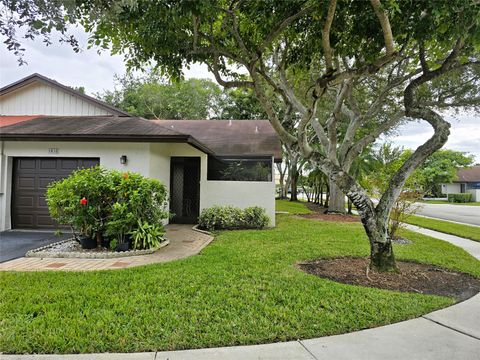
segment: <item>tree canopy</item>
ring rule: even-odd
[[[240,119],[266,119],[266,115],[250,89],[223,89],[214,82],[208,79],[201,79],[193,78],[170,81],[156,72],[152,71],[143,76],[134,76],[131,72],[121,77],[117,76],[115,90],[96,94],[98,98],[129,113],[149,119]]]
[[[149,119],[204,119],[219,118],[223,101],[221,88],[215,83],[207,79],[193,79],[169,82],[154,73],[144,77],[136,77],[129,74],[117,79],[117,88],[113,91],[107,91],[96,95],[102,100],[132,114]]]

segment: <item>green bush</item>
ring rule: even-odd
[[[143,223],[156,224],[161,225],[163,219],[168,218],[168,213],[164,210],[167,193],[164,185],[159,180],[146,178],[139,174],[135,173],[125,173],[120,175],[120,181],[114,184],[115,190],[115,195],[112,202],[110,215],[106,227],[106,235],[112,237],[116,237],[119,243],[126,241],[127,235],[131,235],[131,232],[138,228],[139,222]]]
[[[215,206],[202,210],[202,211],[199,217],[199,227],[210,231],[215,230],[230,229],[228,230],[241,229],[258,229],[266,227],[269,223],[269,219],[263,208],[257,207],[251,207],[243,209],[230,206]]]
[[[464,203],[471,202],[472,200],[472,194],[470,193],[457,193],[455,194],[448,194],[448,202],[457,203]]]
[[[163,236],[165,232],[162,225],[153,225],[146,222],[142,223],[141,221],[138,221],[138,227],[131,232],[133,243],[133,248],[141,250],[142,249],[148,249],[158,247],[164,240]]]
[[[250,228],[264,228],[269,224],[270,220],[263,208],[255,206],[256,207],[248,207],[243,210],[243,214],[244,218],[243,219],[245,227]]]
[[[111,173],[100,167],[93,167],[95,168],[84,169],[73,172],[70,176],[64,179],[53,183],[47,188],[46,199],[51,217],[60,224],[65,225],[69,225],[76,231],[83,235],[93,238],[97,232],[103,233],[108,218],[110,214],[109,206],[115,191],[112,185],[113,180],[116,174]]]
[[[106,170],[102,166],[74,171],[69,177],[51,184],[47,191],[47,201],[51,217],[61,225],[70,225],[74,231],[92,238],[97,235],[105,235],[114,239],[119,243],[127,241],[128,237],[137,229],[140,223],[146,223],[155,225],[161,228],[162,220],[168,218],[168,214],[165,210],[167,193],[164,185],[157,180],[146,178],[139,174],[133,173],[123,173],[113,170]],[[142,240],[141,234],[137,234],[139,244]]]

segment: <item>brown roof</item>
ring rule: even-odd
[[[27,140],[98,141],[155,142],[186,142],[208,154],[238,156],[274,156],[276,161],[281,161],[281,147],[278,137],[268,121],[264,120],[150,120],[135,117],[89,116],[41,116],[0,128],[0,140]]]
[[[143,118],[133,117],[91,116],[43,116],[1,128],[0,133],[0,140],[26,140],[95,141],[152,142],[186,142],[206,153],[212,153],[212,151],[191,136],[163,127]]]
[[[74,96],[79,97],[88,102],[110,112],[114,115],[119,116],[132,116],[126,112],[116,108],[104,102],[80,92],[62,84],[61,84],[54,80],[37,73],[35,73],[30,75],[15,82],[0,88],[0,96],[5,95],[11,92],[33,83],[38,82],[46,84],[62,90]]]
[[[278,136],[268,120],[150,120],[169,129],[192,135],[196,139],[211,149],[216,155],[233,156],[237,155],[248,156],[274,156],[277,161],[281,160],[281,145]]]
[[[480,165],[477,165],[470,168],[459,169],[457,172],[457,180],[454,182],[480,182]]]

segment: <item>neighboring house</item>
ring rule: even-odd
[[[40,75],[35,74],[0,89],[0,230],[15,228],[27,228],[40,229],[53,227],[45,200],[45,191],[49,183],[67,176],[75,169],[99,164],[107,168],[138,172],[146,176],[159,179],[166,185],[170,193],[169,210],[175,214],[172,222],[195,223],[201,210],[216,205],[230,205],[239,207],[258,206],[265,208],[274,227],[275,205],[274,161],[281,161],[281,151],[279,139],[267,120],[147,120],[132,116],[111,106]]]
[[[457,179],[450,184],[441,184],[442,193],[447,195],[453,193],[472,193],[472,201],[480,201],[480,164],[472,167],[463,169],[459,169],[457,172]]]

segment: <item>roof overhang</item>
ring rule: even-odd
[[[0,131],[0,141],[45,141],[68,142],[76,141],[85,142],[114,142],[143,143],[186,143],[207,154],[213,155],[214,152],[191,136],[187,135],[170,135],[166,136],[160,135],[127,135],[80,135],[76,134],[72,135],[42,134],[2,134]]]

